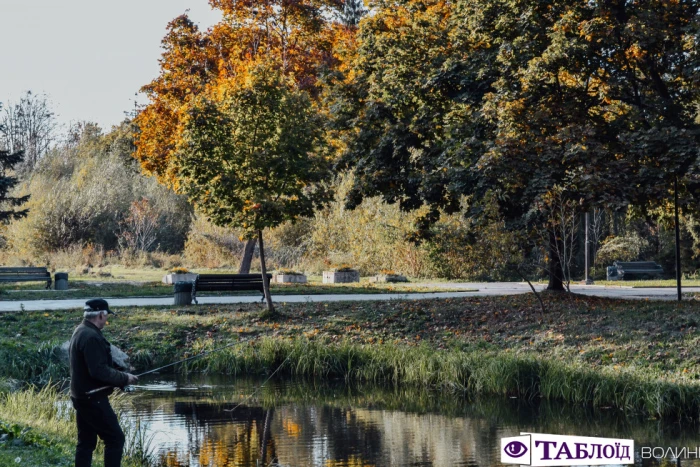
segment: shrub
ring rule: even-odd
[[[624,236],[609,237],[603,242],[597,253],[596,263],[603,266],[610,265],[615,261],[633,261],[638,259],[640,255],[649,245],[647,240],[642,238],[636,233],[632,233]]]
[[[11,223],[4,233],[8,243],[4,246],[22,261],[34,262],[48,253],[78,249],[91,245],[106,251],[117,249],[120,234],[126,238],[134,238],[133,225],[135,204],[147,199],[148,217],[153,219],[147,249],[144,242],[135,242],[135,247],[142,250],[181,251],[189,225],[191,208],[183,197],[174,194],[140,173],[130,154],[129,143],[132,132],[125,124],[105,136],[97,126],[88,124],[80,127],[75,139],[51,151],[22,184],[20,191],[32,195],[26,206],[30,211],[28,217]]]
[[[202,216],[196,216],[186,241],[184,251],[184,255],[188,264],[195,267],[212,268],[233,267],[238,265],[246,243],[238,237],[239,233],[231,229],[227,229],[213,225]]]
[[[266,258],[272,267],[291,268],[297,268],[304,263],[310,252],[311,240],[311,233],[313,229],[313,219],[301,219],[294,223],[287,222],[273,229],[266,231]]]
[[[281,268],[276,271],[276,274],[285,275],[294,275],[296,276],[301,275],[305,275],[301,272],[299,272],[289,268]]]
[[[393,269],[402,270],[413,276],[427,276],[428,255],[425,249],[406,240],[413,230],[412,225],[417,217],[422,211],[411,213],[402,212],[398,204],[388,204],[379,198],[367,198],[355,210],[346,210],[344,199],[352,183],[352,176],[343,175],[336,180],[336,200],[324,209],[318,211],[313,219],[309,221],[303,234],[299,239],[305,244],[305,253],[299,266],[306,270],[317,274],[328,269],[331,264],[351,263],[364,275],[375,273],[377,263]]]

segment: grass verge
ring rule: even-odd
[[[22,283],[8,286],[4,285],[0,290],[0,300],[14,301],[18,300],[65,299],[90,298],[164,297],[173,295],[173,286],[158,282],[137,283],[119,282],[96,282],[74,280],[70,281],[70,291],[40,290],[42,285]],[[272,295],[307,295],[330,294],[371,294],[394,293],[423,293],[453,291],[437,284],[428,286],[415,286],[410,284],[372,283],[365,281],[359,283],[349,284],[323,284],[319,282],[312,282],[305,284],[271,284]],[[256,295],[256,291],[243,291],[241,292],[205,292],[197,294],[201,296],[242,295]]]
[[[668,279],[666,280],[643,280],[607,281],[603,280],[594,282],[596,285],[615,286],[623,286],[637,288],[676,288],[676,279]],[[682,287],[700,287],[700,280],[694,279],[682,280]]]

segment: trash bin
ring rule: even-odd
[[[68,273],[55,273],[54,278],[55,290],[67,290],[68,288]]]
[[[179,281],[174,284],[174,305],[192,305],[192,297],[193,283],[191,282]]]

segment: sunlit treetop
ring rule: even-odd
[[[345,4],[338,0],[289,0],[245,1],[211,0],[211,6],[222,11],[223,20],[206,31],[201,31],[185,14],[172,21],[162,42],[163,50],[160,75],[143,88],[151,102],[135,118],[137,128],[135,157],[140,161],[145,172],[155,175],[164,183],[178,189],[178,164],[172,153],[183,133],[182,121],[193,98],[201,94],[213,99],[222,95],[222,89],[247,76],[247,70],[262,65],[276,67],[283,75],[292,79],[298,89],[308,92],[313,101],[320,95],[319,76],[340,64],[338,49],[348,45],[348,36],[354,35],[354,28],[342,25],[337,20],[337,13]]]

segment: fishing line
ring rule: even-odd
[[[242,401],[232,409],[225,409],[222,411],[232,413],[242,405],[248,401],[260,391],[285,364],[290,358],[293,352],[290,352],[280,365],[273,371],[265,381],[248,396]],[[310,341],[309,342],[308,338],[303,349],[306,350]]]
[[[178,361],[135,375],[136,377],[140,377],[146,375],[157,372],[163,369],[171,367],[178,364],[184,363],[191,360],[202,357],[209,354],[221,351],[236,345],[246,342],[250,340],[250,338],[246,339],[240,340],[224,346],[214,349],[206,351],[201,353]],[[91,395],[104,390],[113,388],[115,386],[105,386],[86,392],[86,395]]]

